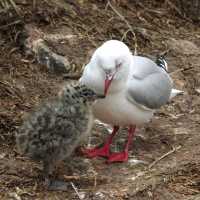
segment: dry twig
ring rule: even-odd
[[[131,32],[134,38],[135,45],[134,50],[134,55],[137,55],[137,40],[136,35],[131,25],[130,24],[123,15],[116,10],[110,2],[109,0],[108,1],[106,7],[107,10],[108,5],[120,18],[121,19],[125,22],[128,28],[128,30],[123,34],[122,39],[123,40],[126,36],[128,32]]]
[[[68,176],[64,175],[64,179],[67,180],[80,180],[82,178],[79,176]]]
[[[181,146],[175,147],[177,148],[173,147],[173,149],[163,155],[151,163],[148,167],[148,169],[150,169],[160,161],[166,157],[173,153],[181,148]]]
[[[9,83],[5,81],[0,81],[0,86],[3,85],[1,86],[5,86],[4,87],[11,95],[15,96],[21,101],[23,101],[23,97],[17,89],[17,88],[14,87]]]
[[[173,3],[169,0],[165,0],[165,1],[169,6],[169,7],[173,9],[182,17],[183,17],[182,14],[182,13],[174,3]]]
[[[20,17],[20,13],[18,8],[16,4],[13,0],[9,0],[10,2],[10,3],[15,10],[15,11]]]
[[[177,12],[179,16],[188,21],[192,21],[191,20],[184,16],[177,6],[169,0],[165,0],[165,1],[169,6],[169,7]]]
[[[194,69],[194,66],[192,66],[188,68],[181,68],[174,71],[170,73],[171,76],[180,72],[182,72],[189,71]]]
[[[77,188],[76,187],[73,183],[74,182],[70,182],[72,186],[72,187],[80,200],[82,200],[83,199],[79,193]]]
[[[12,7],[19,16],[20,16],[19,8],[17,6],[14,0],[4,0],[6,1],[1,0],[0,2],[0,6],[2,7],[4,12],[8,10]]]
[[[11,26],[21,23],[21,20],[17,20],[15,21],[5,25],[0,26],[0,29],[4,29],[10,26]]]
[[[109,177],[105,176],[98,176],[98,179],[95,173],[93,176],[81,175],[83,176],[67,176],[65,175],[63,176],[66,181],[73,180],[84,180],[84,179],[88,181],[94,181],[94,186],[97,184],[95,183],[97,180],[100,181],[108,181],[109,179]]]
[[[184,68],[179,68],[181,69],[178,69],[170,73],[171,76],[180,72],[184,71]]]

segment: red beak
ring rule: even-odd
[[[104,95],[106,96],[109,88],[113,79],[115,74],[111,75],[106,76],[105,82],[104,85]]]

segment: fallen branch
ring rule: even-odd
[[[181,146],[177,146],[179,147],[174,148],[174,146],[172,150],[166,153],[151,163],[148,167],[148,169],[150,169],[160,161],[171,154],[175,152],[181,148]]]

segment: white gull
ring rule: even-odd
[[[152,117],[156,109],[157,109],[164,105],[173,97],[182,92],[182,91],[174,89],[172,80],[167,72],[167,65],[164,59],[160,58],[155,62],[146,57],[138,56],[133,56],[128,47],[123,42],[116,40],[109,40],[96,49],[89,63],[85,66],[83,74],[80,81],[95,91],[106,95],[105,99],[98,100],[95,104],[93,110],[95,117],[104,122],[114,126],[113,132],[109,137],[102,148],[89,149],[84,151],[89,157],[103,156],[108,158],[108,162],[124,161],[128,161],[128,150],[134,134],[136,126],[141,125],[149,121]],[[114,136],[118,130],[120,126],[129,126],[129,131],[128,139],[123,152],[111,153],[110,150],[110,145]]]

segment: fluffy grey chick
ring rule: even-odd
[[[65,190],[64,182],[58,181],[50,181],[49,177],[52,173],[56,165],[61,161],[69,157],[82,140],[90,134],[93,122],[93,118],[91,106],[94,101],[99,98],[105,98],[101,95],[98,95],[84,85],[66,85],[57,97],[51,101],[46,102],[39,106],[37,110],[31,114],[29,116],[24,122],[16,135],[16,141],[19,152],[24,155],[28,156],[34,160],[43,162],[43,170],[45,179],[45,183],[48,189],[59,190]]]

